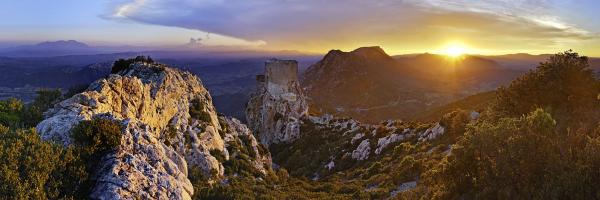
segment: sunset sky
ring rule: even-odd
[[[314,0],[105,0],[90,1],[84,0],[54,0],[50,1],[28,0],[6,0],[0,2],[0,47],[56,40],[76,40],[97,46],[116,46],[125,45],[159,47],[173,47],[186,45],[193,37],[198,47],[225,46],[271,50],[295,50],[319,53],[332,49],[350,50],[357,47],[379,45],[392,54],[431,52],[439,52],[452,46],[463,48],[466,53],[481,54],[530,53],[551,53],[571,49],[589,56],[600,56],[600,0],[498,0],[493,1],[445,0],[342,0],[336,1]]]

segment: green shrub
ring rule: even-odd
[[[37,96],[31,104],[26,106],[23,110],[20,115],[21,120],[21,124],[25,127],[33,127],[43,120],[43,113],[52,107],[62,99],[62,95],[60,90],[52,90],[46,89],[37,91]]]
[[[164,141],[166,145],[171,145],[171,141],[172,143],[175,139],[177,135],[177,129],[173,124],[169,124],[166,129],[165,132],[166,134],[165,141]]]
[[[240,135],[239,137],[242,142],[244,148],[246,153],[252,158],[254,158],[257,156],[252,145],[252,143],[251,136],[247,135]]]
[[[206,111],[205,108],[204,104],[198,99],[195,99],[191,101],[191,105],[190,108],[189,113],[192,118],[200,120],[204,122],[210,122],[213,120],[212,119],[209,112]]]
[[[138,57],[127,59],[120,59],[114,62],[114,63],[111,69],[111,74],[114,74],[129,68],[130,65],[137,62],[152,63],[154,63],[153,59],[148,56],[136,56]]]
[[[72,129],[72,137],[75,144],[83,148],[87,153],[94,154],[98,153],[102,154],[112,150],[117,147],[121,144],[122,130],[123,129],[122,125],[115,121],[109,119],[95,118],[91,120],[82,121]]]
[[[494,198],[505,199],[592,199],[596,197],[599,186],[598,170],[600,170],[600,160],[595,156],[589,156],[588,152],[600,152],[600,146],[596,145],[598,137],[586,132],[574,133],[567,135],[556,131],[557,124],[550,114],[539,109],[524,117],[514,118],[503,118],[497,121],[483,121],[469,128],[464,137],[460,139],[453,149],[453,154],[430,171],[431,175],[424,179],[431,181],[432,196],[442,199],[453,199],[460,196],[468,196],[484,199]],[[569,154],[563,150],[568,149]]]
[[[214,150],[210,150],[209,153],[214,157],[221,163],[224,163],[226,161],[225,156],[222,151],[221,151],[217,149],[212,149]]]
[[[89,194],[88,179],[88,174],[85,169],[85,165],[79,158],[78,151],[71,148],[66,149],[59,145],[48,142],[42,141],[34,130],[24,130],[8,131],[7,127],[2,127],[0,133],[0,167],[0,197],[8,199],[80,199],[84,198]]]
[[[580,56],[576,53],[572,51],[567,51],[563,53],[558,53],[539,65],[536,69],[531,71],[515,80],[507,87],[501,87],[497,93],[497,104],[494,106],[495,114],[502,115],[499,117],[519,117],[540,108],[544,109],[555,117],[558,123],[558,128],[565,130],[569,127],[572,129],[583,128],[590,128],[596,126],[596,122],[600,121],[600,103],[598,103],[598,94],[600,94],[600,82],[596,77],[589,64],[588,58],[584,56]]]

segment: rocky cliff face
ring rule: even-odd
[[[91,197],[95,199],[190,199],[194,190],[187,176],[189,167],[198,167],[203,171],[206,177],[215,180],[224,176],[223,160],[219,160],[210,153],[218,152],[223,154],[225,160],[229,159],[228,146],[231,141],[238,141],[243,135],[254,149],[256,157],[252,159],[257,170],[266,173],[266,168],[270,166],[270,154],[259,151],[257,142],[247,127],[236,120],[217,116],[211,97],[198,78],[190,73],[170,68],[160,64],[137,62],[124,70],[92,83],[86,91],[61,102],[46,113],[46,119],[37,125],[37,129],[43,139],[56,141],[65,145],[71,145],[70,129],[81,121],[99,117],[114,119],[122,123],[124,127],[121,143],[118,149],[102,158],[95,176],[96,183]]]
[[[265,62],[265,74],[257,76],[257,90],[250,99],[247,106],[246,114],[249,127],[258,135],[261,142],[267,145],[292,141],[298,138],[300,134],[300,119],[307,115],[308,106],[297,79],[297,62],[290,60],[280,60],[272,59]]]

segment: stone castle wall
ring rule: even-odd
[[[275,96],[290,93],[290,86],[298,82],[297,74],[298,68],[298,62],[294,60],[282,60],[272,59],[265,62],[265,80],[267,89],[270,94]]]

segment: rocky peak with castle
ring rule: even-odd
[[[300,136],[300,127],[301,119],[307,116],[308,112],[308,107],[300,86],[298,79],[298,65],[297,61],[291,60],[284,60],[270,59],[265,62],[265,75],[257,75],[257,89],[252,95],[248,103],[246,112],[249,129],[252,129],[262,143],[267,145],[286,142],[290,142],[296,139]]]

